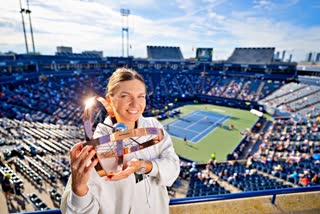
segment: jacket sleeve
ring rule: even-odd
[[[73,193],[71,189],[71,175],[70,177],[64,192],[62,196],[61,205],[60,203],[61,212],[64,214],[75,213],[84,214],[97,214],[99,211],[99,204],[90,191],[90,188],[87,194],[83,196],[78,196]]]
[[[173,145],[172,140],[169,134],[164,130],[164,139],[158,144],[159,146],[159,158],[158,158],[151,160],[153,165],[153,169],[152,170],[148,175],[155,177],[158,181],[159,186],[160,185],[171,186],[177,178],[179,174],[180,170],[180,166],[179,159],[178,155],[175,152]],[[154,117],[153,120],[154,126],[159,128],[163,128],[162,124],[158,122]]]

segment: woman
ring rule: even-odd
[[[96,151],[93,147],[80,144],[76,144],[70,151],[71,165],[71,174],[65,191],[62,198],[61,209],[63,213],[147,213],[169,213],[169,199],[166,186],[171,186],[178,176],[180,170],[178,157],[174,150],[170,136],[165,131],[163,140],[159,143],[155,145],[136,152],[125,155],[124,163],[128,167],[111,177],[100,177],[94,169],[98,161],[94,158]],[[155,118],[144,118],[142,115],[146,105],[146,86],[143,78],[136,72],[132,70],[124,68],[120,68],[115,71],[110,78],[108,83],[106,99],[109,106],[108,110],[109,116],[105,119],[104,123],[112,126],[116,123],[123,123],[130,129],[146,127],[164,128]],[[112,134],[112,128],[99,124],[94,134],[94,139],[103,135]]]

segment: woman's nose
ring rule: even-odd
[[[139,104],[137,103],[139,103],[137,98],[132,98],[130,104],[130,105],[135,106]]]

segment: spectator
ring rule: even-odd
[[[197,164],[198,163],[194,162],[193,161],[191,169],[188,171],[192,174],[194,174],[198,172],[197,165]]]
[[[320,179],[318,174],[315,174],[311,180],[312,183],[317,185],[320,184]]]
[[[11,176],[11,175],[12,174],[8,173],[4,176],[4,180],[2,182],[2,189],[5,194],[6,200],[8,205],[10,203],[12,191],[13,191],[13,186],[10,180]]]
[[[216,164],[216,159],[215,162],[211,159],[209,159],[206,165],[206,169],[208,174],[210,174],[210,172],[212,172],[214,168],[214,167]]]
[[[299,179],[299,175],[296,170],[291,174],[289,174],[287,179],[288,181],[293,183],[296,184],[297,184]]]
[[[304,176],[300,178],[299,184],[303,186],[308,186],[308,185],[310,181],[310,179],[306,176]]]

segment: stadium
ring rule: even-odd
[[[156,46],[146,45],[147,58],[129,56],[125,57],[103,56],[100,52],[90,51],[74,54],[71,47],[57,47],[57,51],[54,55],[5,53],[0,55],[0,136],[0,178],[1,184],[6,176],[12,185],[12,198],[8,204],[4,193],[0,193],[0,202],[4,213],[61,213],[59,207],[62,193],[70,174],[69,151],[74,144],[85,140],[83,117],[85,100],[93,96],[105,96],[107,80],[117,68],[124,67],[138,71],[145,79],[148,91],[147,104],[144,116],[157,118],[172,138],[175,149],[180,159],[180,174],[173,186],[168,187],[171,213],[319,213],[320,207],[318,202],[320,186],[320,71],[311,67],[302,67],[294,62],[286,62],[276,57],[275,47],[235,47],[231,55],[225,60],[212,61],[213,48],[209,47],[197,48],[195,58],[185,59],[179,46]]]

